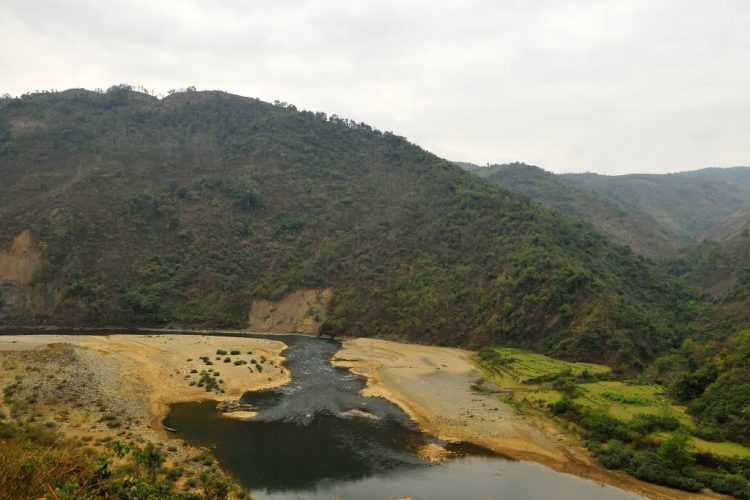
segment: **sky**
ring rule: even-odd
[[[142,85],[159,93],[190,86],[291,103],[298,108],[338,115],[401,135],[444,158],[481,164],[523,161],[555,172],[664,173],[708,167],[750,165],[750,1],[746,0],[463,0],[296,1],[148,0],[0,0],[0,94],[18,95],[39,89],[104,88],[120,83]]]

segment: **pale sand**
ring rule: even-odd
[[[26,359],[3,356],[7,363],[19,363],[18,370],[0,370],[0,383],[7,384],[23,369],[26,377],[34,375],[28,370],[32,365],[71,380],[85,379],[89,383],[81,384],[78,396],[82,396],[87,406],[79,411],[74,408],[67,408],[71,421],[76,421],[76,414],[88,412],[92,401],[106,399],[106,405],[115,413],[129,413],[132,419],[143,425],[131,425],[134,431],[142,430],[144,426],[165,435],[160,423],[173,403],[209,400],[238,400],[244,393],[287,384],[290,379],[289,371],[279,366],[283,360],[281,353],[287,346],[281,341],[235,337],[167,334],[153,335],[115,335],[103,336],[46,334],[30,335],[0,336],[0,351],[24,353]],[[225,380],[220,386],[225,393],[206,392],[204,388],[188,385],[191,380],[198,380],[201,372],[210,368],[221,373],[215,378]],[[75,361],[66,365],[40,365],[39,356],[54,361],[54,356],[50,356],[52,350],[69,351]],[[261,354],[267,359],[262,373],[248,370],[254,357],[259,363]],[[240,355],[221,355],[221,360],[216,360],[216,349],[241,351]],[[222,361],[227,356],[233,360],[244,359],[249,364],[236,366]],[[208,367],[200,360],[200,356],[208,356],[214,365]],[[116,434],[105,429],[99,429],[105,434]],[[194,368],[198,373],[190,374]]]
[[[359,338],[345,341],[332,360],[333,365],[347,367],[368,379],[362,395],[383,397],[398,405],[426,432],[448,441],[467,441],[489,448],[510,458],[540,463],[557,471],[571,474],[600,483],[609,484],[657,500],[687,500],[731,498],[708,491],[696,494],[645,483],[625,474],[604,469],[577,438],[562,432],[543,419],[517,415],[513,409],[500,401],[497,395],[477,393],[470,387],[482,375],[470,362],[471,351],[458,349],[415,345],[372,339]],[[440,460],[447,458],[443,452],[432,447],[421,452],[429,460]]]
[[[259,413],[252,411],[237,411],[233,412],[220,413],[220,415],[225,418],[231,418],[244,420],[245,419],[249,419],[254,417]]]

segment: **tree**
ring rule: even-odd
[[[693,449],[692,438],[688,430],[684,427],[680,427],[669,436],[661,445],[657,452],[657,455],[661,461],[681,471],[694,464],[694,460],[692,454]]]
[[[202,471],[200,479],[204,492],[205,498],[208,500],[226,500],[232,488],[232,481],[227,477],[222,476],[216,471],[212,469]]]
[[[137,462],[147,470],[148,478],[151,482],[154,482],[156,478],[156,474],[158,470],[165,461],[165,457],[159,448],[150,443],[142,450],[138,449],[133,451],[133,453]]]

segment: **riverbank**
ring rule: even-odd
[[[692,493],[667,488],[640,481],[628,475],[603,468],[575,436],[567,434],[542,418],[518,415],[513,408],[501,402],[497,395],[473,391],[470,386],[483,375],[469,362],[472,352],[459,349],[415,345],[372,339],[353,339],[345,341],[332,360],[333,365],[345,367],[367,378],[367,385],[363,391],[363,395],[384,397],[398,405],[426,432],[448,441],[467,441],[483,446],[513,459],[539,463],[559,472],[567,473],[593,481],[614,486],[656,500],[687,500],[731,498],[708,491]]]
[[[113,330],[111,335],[58,335],[52,331],[30,335],[0,335],[0,384],[6,387],[22,380],[13,404],[3,401],[0,411],[11,414],[25,410],[27,418],[51,421],[59,430],[92,446],[104,446],[111,440],[161,443],[173,450],[173,463],[187,463],[197,451],[174,439],[160,426],[172,403],[209,400],[236,401],[246,392],[288,384],[291,375],[281,365],[286,344],[276,340],[247,338],[233,335],[249,332],[232,331],[180,334],[167,330],[155,335],[122,335]],[[473,392],[470,386],[481,376],[468,359],[474,353],[459,349],[413,345],[369,339],[346,340],[331,362],[365,376],[368,382],[363,395],[383,397],[397,404],[425,431],[447,441],[467,441],[484,446],[510,458],[543,464],[551,469],[628,490],[656,500],[686,500],[730,497],[705,492],[697,495],[641,482],[627,475],[602,468],[574,436],[568,435],[541,418],[518,415],[495,395]],[[208,392],[198,385],[203,370],[217,380],[217,389]],[[259,361],[265,359],[261,373],[251,361]],[[249,412],[226,415],[245,418],[254,415]],[[430,459],[442,458],[431,452]]]
[[[0,385],[7,387],[20,381],[13,397],[0,403],[0,410],[9,415],[30,412],[32,419],[52,421],[57,429],[70,436],[86,438],[85,442],[103,444],[115,439],[139,442],[160,442],[175,447],[180,446],[161,425],[172,403],[209,400],[236,401],[247,391],[259,390],[288,383],[291,375],[281,365],[285,343],[274,340],[219,336],[167,334],[153,335],[62,335],[47,333],[30,335],[0,335]],[[204,376],[202,372],[213,378],[216,385],[208,393]],[[185,457],[196,450],[185,450]]]
[[[291,335],[317,337],[317,335],[310,333],[304,333],[254,332],[243,329],[226,328],[210,329],[206,328],[174,327],[167,328],[161,327],[141,327],[137,326],[129,327],[103,326],[79,327],[71,327],[55,325],[23,325],[5,324],[0,326],[0,335],[5,335],[4,331],[34,331],[35,333],[39,331],[46,331],[53,332],[55,331],[98,332],[104,331],[109,332],[113,332],[112,335],[125,331],[134,331],[147,333],[166,333],[176,335],[196,335],[200,334],[208,336],[233,336],[244,337],[248,335],[279,336]]]

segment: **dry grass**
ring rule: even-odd
[[[94,496],[99,490],[96,458],[90,449],[78,447],[74,442],[60,438],[50,445],[46,446],[15,437],[0,440],[0,500],[29,500],[38,498],[50,493],[50,488],[58,494],[66,489],[66,485],[77,484],[76,490],[79,496]]]

